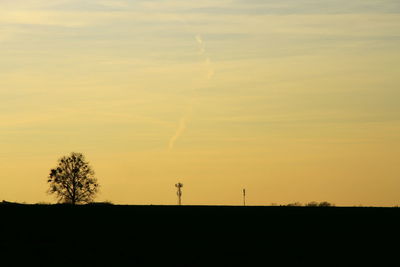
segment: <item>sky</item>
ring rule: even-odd
[[[392,206],[400,204],[400,2],[396,0],[280,0],[222,0],[218,1],[172,0],[0,0],[0,200],[34,203],[57,201],[47,193],[47,177],[59,158],[73,151],[83,153],[95,171],[101,187],[97,200],[123,204],[176,204],[177,198],[174,183],[184,183],[182,201],[186,205],[241,205],[242,189],[246,188],[248,205],[286,204],[296,202],[327,201],[340,206]]]

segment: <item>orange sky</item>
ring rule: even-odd
[[[46,179],[50,169],[55,167],[58,158],[73,151],[84,153],[96,172],[102,188],[97,200],[125,204],[176,204],[175,182],[183,182],[183,204],[240,204],[242,188],[247,188],[247,201],[249,205],[287,204],[293,202],[327,201],[340,205],[391,206],[399,204],[400,142],[400,77],[400,6],[397,1],[332,1],[325,3],[307,0],[291,1],[226,0],[220,1],[122,1],[36,0],[2,0],[0,7],[0,200],[34,203],[41,201],[54,202],[54,198],[46,194]]]

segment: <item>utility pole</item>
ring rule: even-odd
[[[246,206],[246,189],[243,189],[243,206]]]
[[[176,189],[177,187],[178,204],[179,205],[181,205],[181,200],[182,192],[181,188],[183,187],[183,184],[179,182],[176,184],[175,185]]]

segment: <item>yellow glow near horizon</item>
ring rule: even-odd
[[[331,1],[325,4],[307,0],[289,1],[228,0],[224,1],[122,1],[90,1],[2,0],[0,4],[0,177],[0,199],[23,202],[55,201],[47,192],[46,176],[59,157],[74,151],[83,153],[96,171],[101,188],[97,201],[109,200],[115,203],[138,204],[176,204],[175,182],[183,182],[183,204],[242,204],[241,189],[246,188],[248,205],[286,204],[292,202],[328,201],[340,205],[398,205],[400,135],[399,75],[400,65],[400,7],[396,1]]]

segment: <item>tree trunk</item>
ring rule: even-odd
[[[71,198],[72,205],[75,205],[76,203],[76,183],[75,179],[76,181],[75,177],[73,177],[72,190],[72,200]]]

